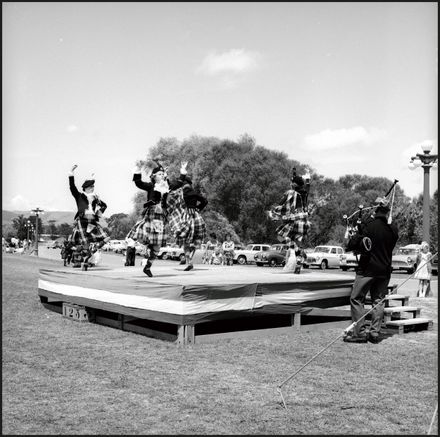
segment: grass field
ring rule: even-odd
[[[44,308],[39,301],[37,290],[38,269],[61,266],[61,262],[27,256],[4,254],[2,281],[3,359],[2,434],[16,435],[33,434],[71,435],[146,434],[377,434],[427,434],[438,399],[438,361],[437,298],[411,298],[410,305],[422,306],[422,316],[434,318],[434,330],[390,336],[378,344],[345,344],[340,339],[282,388],[288,409],[282,407],[276,387],[341,333],[340,328],[302,332],[294,336],[285,335],[227,339],[184,347],[139,335],[94,324],[74,322]],[[431,433],[438,434],[437,415]]]

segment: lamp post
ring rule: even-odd
[[[38,223],[39,213],[43,213],[45,211],[37,207],[37,208],[30,211],[33,213],[35,213],[36,217],[35,237],[35,255],[38,256],[38,241],[39,237],[38,232]]]
[[[27,230],[27,246],[29,246],[29,232],[31,223],[30,220],[27,220],[26,226]]]
[[[426,241],[429,245],[430,241],[429,233],[430,221],[430,217],[429,204],[430,200],[429,187],[429,174],[430,170],[437,162],[438,156],[430,153],[432,149],[432,145],[428,143],[425,143],[421,146],[423,153],[417,153],[416,156],[411,157],[409,167],[412,171],[413,170],[421,166],[424,170],[423,199],[423,241]]]

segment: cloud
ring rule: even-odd
[[[207,55],[197,69],[196,72],[210,76],[222,76],[226,75],[231,76],[243,75],[258,68],[260,54],[256,52],[252,52],[241,49],[231,49],[229,51],[217,54],[216,52],[212,52]]]
[[[319,133],[306,136],[303,142],[303,147],[310,150],[318,151],[334,149],[339,149],[344,147],[363,144],[370,145],[386,138],[386,131],[376,128],[367,129],[360,126],[333,130],[327,129]]]
[[[77,126],[72,124],[72,125],[67,126],[66,131],[70,133],[72,133],[78,130],[78,127]]]
[[[6,210],[11,210],[13,211],[18,210],[16,211],[28,210],[30,211],[33,207],[28,199],[19,194],[10,199],[11,200],[4,205],[4,206]]]

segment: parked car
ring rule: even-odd
[[[111,240],[107,243],[109,243],[110,250],[111,250],[116,253],[122,253],[122,251],[126,249],[127,245],[127,243],[123,240]]]
[[[432,267],[432,274],[437,275],[438,275],[438,254],[436,254],[432,259],[431,263]]]
[[[392,270],[405,270],[411,274],[416,270],[417,266],[417,256],[420,251],[420,245],[416,244],[411,244],[398,248],[392,256]]]
[[[358,258],[361,256],[359,255],[356,256],[353,252],[346,252],[340,256],[340,268],[344,271],[346,271],[351,268],[356,269],[358,266]]]
[[[303,266],[307,268],[312,266],[317,267],[323,270],[334,267],[339,269],[341,255],[345,254],[344,253],[344,249],[340,246],[321,245],[323,246],[317,246],[312,253],[307,253],[306,259]]]
[[[158,258],[164,260],[168,259],[177,260],[181,260],[185,259],[184,249],[174,245],[169,245],[167,246],[161,247],[158,254]]]
[[[257,266],[261,266],[268,265],[271,267],[280,266],[285,266],[285,261],[287,250],[289,249],[289,245],[281,244],[270,246],[269,250],[261,251],[258,252],[253,256]]]
[[[234,249],[234,255],[233,262],[243,265],[251,262],[255,262],[255,254],[260,251],[265,251],[269,250],[271,246],[268,244],[249,244],[243,249]]]
[[[46,245],[46,248],[56,249],[58,248],[62,248],[63,246],[63,241],[59,240],[50,240],[52,241],[48,241]]]
[[[137,241],[135,243],[135,254],[137,255],[144,256],[146,252],[146,248],[145,245],[142,244]],[[126,256],[127,248],[126,246],[121,252],[123,256]]]

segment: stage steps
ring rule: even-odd
[[[411,306],[409,304],[409,297],[411,296],[405,295],[397,294],[397,284],[393,284],[388,287],[389,295],[385,298],[384,303],[385,305],[384,310],[383,327],[392,330],[396,330],[398,334],[402,334],[406,332],[425,330],[431,330],[433,327],[433,320],[428,318],[421,317],[421,307]],[[370,296],[367,295],[366,303],[371,305],[372,304]]]

